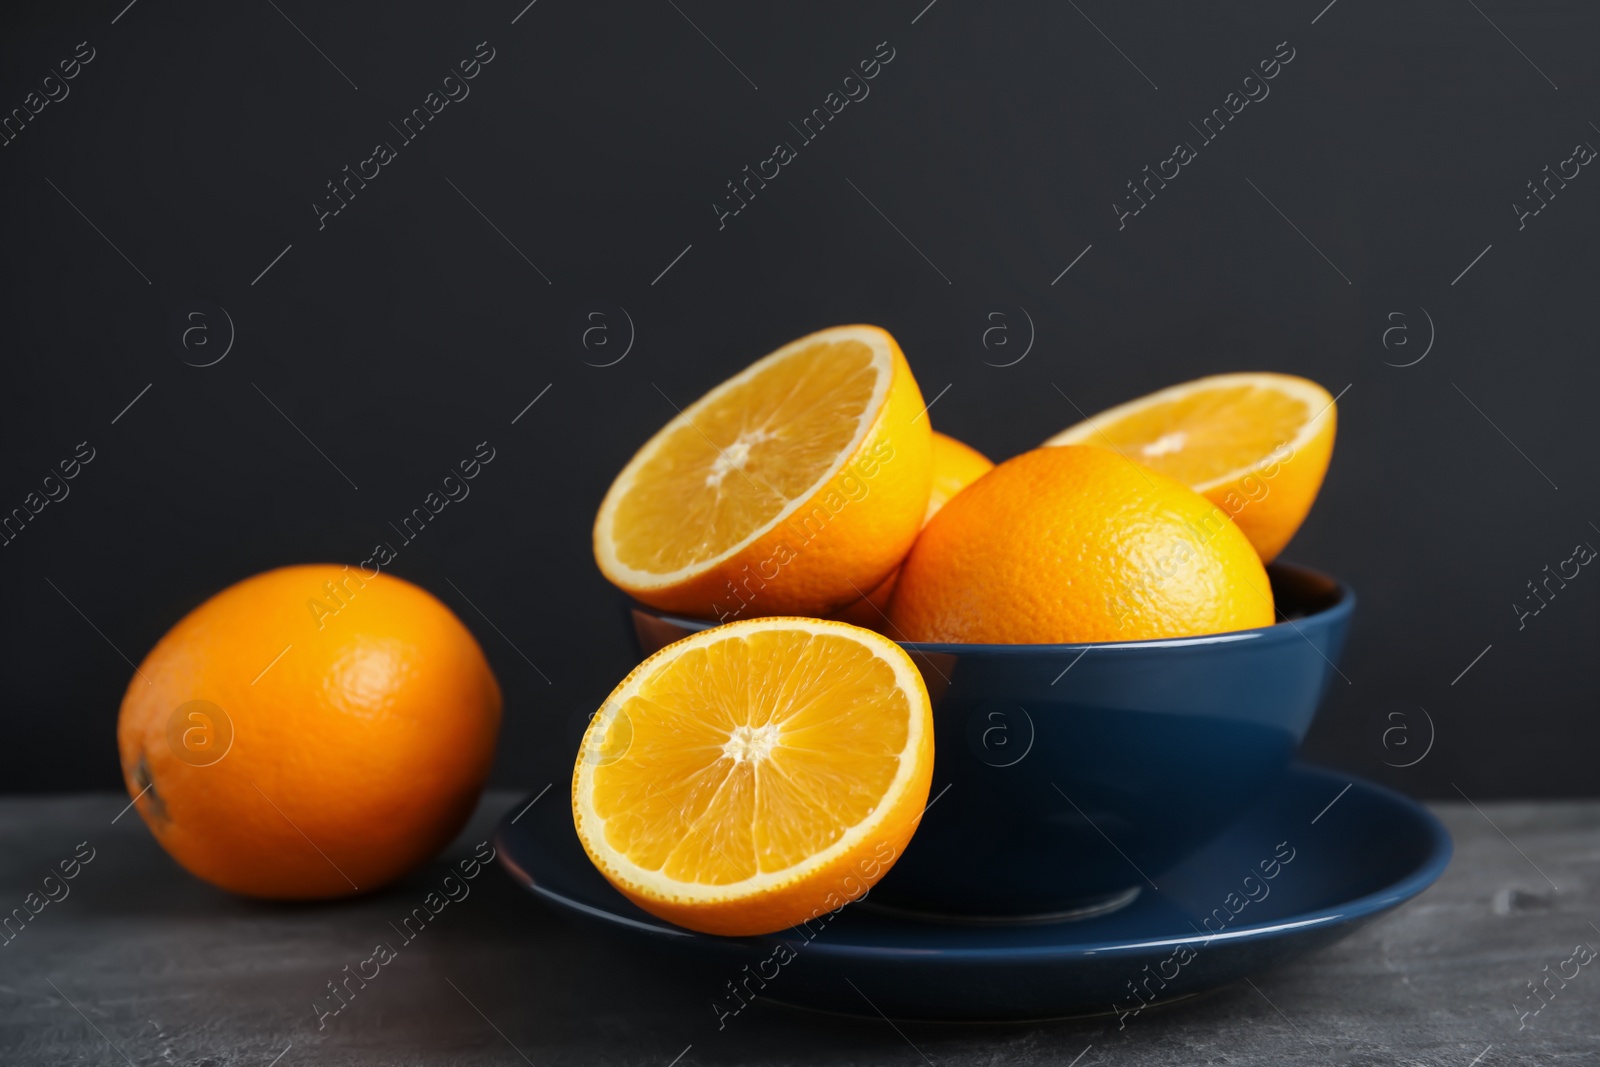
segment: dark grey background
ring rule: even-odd
[[[0,156],[5,359],[0,364],[0,512],[15,507],[82,440],[97,457],[0,555],[3,790],[67,790],[116,785],[115,713],[135,661],[185,612],[231,581],[290,561],[358,561],[481,440],[498,458],[392,568],[449,603],[481,638],[508,696],[496,783],[543,784],[568,764],[574,719],[592,710],[635,660],[622,602],[591,564],[589,523],[610,477],[671,409],[787,339],[830,324],[873,321],[901,339],[939,427],[1001,459],[1110,404],[1205,373],[1262,368],[1309,375],[1341,395],[1339,443],[1322,497],[1287,556],[1345,577],[1362,597],[1353,640],[1306,754],[1430,797],[1595,794],[1597,579],[1586,570],[1519,631],[1513,602],[1596,530],[1594,304],[1600,175],[1588,167],[1521,231],[1512,204],[1581,140],[1600,145],[1595,74],[1600,12],[1574,3],[1311,3],[978,5],[966,0],[760,9],[708,0],[610,5],[504,2],[343,6],[114,0],[90,5],[10,4],[0,19],[0,108],[10,110],[84,39],[97,56]],[[885,40],[896,58],[744,212],[719,231],[712,203]],[[483,40],[495,60],[321,232],[312,204]],[[1112,204],[1147,163],[1153,167],[1285,40],[1296,58],[1140,215],[1118,230]],[[183,351],[171,323],[199,301],[227,309],[237,343],[215,367],[191,367],[221,349]],[[584,350],[578,324],[608,304],[614,348]]]

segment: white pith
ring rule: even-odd
[[[761,359],[710,391],[667,423],[641,447],[612,484],[597,515],[595,547],[603,570],[619,585],[643,589],[668,587],[712,569],[740,552],[786,520],[837,476],[855,453],[881,415],[893,377],[893,358],[888,335],[874,327],[849,326],[826,329],[794,341]],[[644,571],[625,564],[616,555],[613,527],[616,510],[635,482],[639,470],[652,459],[669,435],[684,425],[691,425],[696,415],[726,391],[753,378],[771,366],[815,344],[855,340],[870,348],[877,377],[870,400],[863,410],[851,440],[817,481],[788,501],[776,516],[716,556],[669,572]],[[759,430],[745,433],[719,456],[705,482],[707,489],[715,489],[729,472],[742,469],[752,447],[770,436]]]
[[[1099,433],[1098,427],[1111,425],[1140,410],[1176,400],[1196,392],[1245,386],[1266,387],[1301,400],[1312,415],[1301,426],[1295,438],[1287,443],[1292,450],[1299,451],[1320,433],[1334,416],[1333,397],[1318,385],[1301,378],[1264,372],[1245,372],[1212,376],[1173,386],[1106,410],[1055,435],[1044,442],[1043,447],[1087,443]],[[1260,465],[1262,458],[1191,488],[1202,494],[1244,476]],[[1180,450],[1184,445],[1181,432],[1165,436],[1140,450],[1142,456],[1155,456]]]
[[[1147,456],[1157,456],[1179,451],[1184,447],[1187,437],[1185,433],[1179,431],[1166,434],[1157,440],[1143,446],[1140,450],[1141,454]]]
[[[754,762],[768,759],[772,750],[780,741],[782,732],[780,724],[769,723],[759,727],[743,725],[736,727],[723,747],[723,754],[737,763],[748,760]]]
[[[907,733],[894,778],[867,816],[824,849],[785,869],[758,873],[738,882],[708,885],[679,881],[637,864],[611,847],[605,838],[605,823],[591,803],[595,765],[579,757],[574,785],[574,818],[580,838],[609,877],[649,896],[684,903],[715,903],[751,897],[802,879],[860,846],[898,806],[916,774],[915,754],[923,743],[927,701],[920,674],[906,652],[887,638],[834,621],[797,618],[751,619],[700,632],[661,650],[642,664],[613,692],[587,729],[580,752],[593,751],[625,704],[654,673],[686,652],[760,631],[789,630],[853,638],[893,669],[898,687],[906,693]],[[781,737],[782,726],[737,727],[723,751],[733,759],[764,758]]]

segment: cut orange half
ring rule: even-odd
[[[827,914],[864,895],[901,855],[927,804],[933,764],[933,729],[929,699],[921,676],[906,651],[880,635],[831,620],[772,618],[738,622],[692,635],[653,654],[618,685],[589,725],[574,769],[572,806],[577,835],[601,874],[641,908],[678,925],[713,934],[749,935],[779,931]]]
[[[1316,382],[1289,375],[1255,372],[1218,375],[1176,385],[1105,411],[1050,438],[1045,446],[1084,444],[1114,449],[1128,458],[1188,485],[1220,507],[1244,532],[1265,563],[1275,558],[1302,524],[1320,488],[1331,457],[1336,425],[1335,398]]]
[[[856,325],[832,328],[801,338],[768,355],[684,409],[642,447],[612,483],[593,527],[595,557],[606,578],[638,599],[661,609],[723,620],[782,614],[821,615],[875,587],[902,560],[920,528],[931,482],[931,433],[919,389],[896,341],[880,328]]]

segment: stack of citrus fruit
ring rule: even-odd
[[[1178,637],[1271,625],[1276,615],[1265,567],[1303,522],[1329,463],[1334,433],[1334,399],[1311,381],[1278,374],[1229,374],[1174,387],[1107,411],[996,467],[968,445],[932,431],[920,392],[897,342],[877,327],[848,326],[818,332],[778,349],[684,409],[644,445],[613,482],[594,523],[595,557],[607,578],[646,605],[725,623],[660,650],[623,680],[591,723],[574,769],[572,805],[579,838],[600,872],[640,907],[687,927],[720,934],[769,933],[860,898],[892,864],[919,822],[934,759],[927,691],[899,642],[1068,643]]]
[[[1266,626],[1276,617],[1265,568],[1306,517],[1330,461],[1335,399],[1308,380],[1275,374],[1229,374],[1176,386],[1106,411],[997,466],[963,443],[933,431],[921,391],[897,342],[876,326],[843,326],[803,337],[756,362],[681,411],[639,449],[603,497],[592,535],[602,573],[644,604],[721,623],[655,653],[619,684],[589,725],[573,773],[571,804],[578,837],[600,872],[640,907],[690,928],[731,936],[776,931],[861,898],[901,855],[929,799],[934,734],[927,688],[901,642],[1064,643],[1164,638]],[[276,898],[330,897],[376,888],[430,857],[463,825],[489,769],[500,715],[501,693],[478,644],[450,611],[424,591],[388,575],[322,566],[272,570],[222,591],[178,623],[143,661],[123,701],[118,738],[128,790],[162,845],[194,874],[237,893]]]

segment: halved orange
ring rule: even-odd
[[[653,654],[616,687],[589,725],[575,766],[571,806],[579,839],[602,875],[641,908],[678,925],[709,933],[742,936],[776,931],[822,916],[865,894],[901,855],[927,804],[933,764],[933,731],[930,702],[920,674],[905,650],[878,634],[831,620],[772,618],[738,622],[694,634]]]
[[[931,432],[920,392],[897,342],[877,326],[834,327],[794,341],[758,361],[684,409],[639,450],[611,485],[594,522],[594,553],[604,576],[631,595],[655,607],[723,621],[767,615],[822,615],[875,586],[902,560],[921,526],[931,479]]]
[[[1105,411],[1051,437],[1044,445],[1088,444],[1116,450],[1128,458],[1188,485],[1220,507],[1243,531],[1265,563],[1276,557],[1303,523],[1322,484],[1331,457],[1336,427],[1335,398],[1316,382],[1293,376],[1260,371],[1212,376],[1173,386]]]

